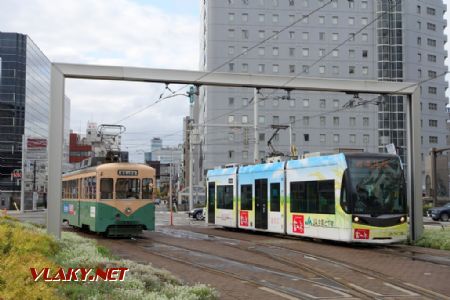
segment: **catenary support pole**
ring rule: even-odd
[[[410,223],[410,238],[413,242],[419,239],[423,232],[423,220],[422,211],[423,205],[422,201],[421,162],[421,157],[420,138],[421,134],[420,129],[420,100],[419,87],[412,94],[407,96],[407,135],[409,143],[407,156],[408,190],[407,198],[408,200]]]
[[[62,161],[64,122],[64,91],[65,80],[63,74],[52,64],[51,73],[51,86],[49,131],[48,154],[49,159],[48,166],[49,170],[48,177],[48,198],[47,221],[47,232],[59,239],[61,235],[61,202],[62,176]]]
[[[254,111],[254,123],[253,121],[254,129],[254,163],[258,162],[259,158],[259,150],[258,145],[259,141],[258,130],[258,115],[259,89],[255,88],[254,91],[253,105]]]
[[[193,208],[193,145],[192,147],[193,142],[192,140],[194,137],[194,127],[192,123],[190,123],[189,138],[189,197],[188,201],[189,203],[189,210],[190,212]],[[189,121],[193,122],[193,118]]]

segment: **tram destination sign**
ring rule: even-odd
[[[118,176],[138,176],[138,170],[118,170]]]

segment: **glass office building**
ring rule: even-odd
[[[31,208],[33,198],[38,201],[45,201],[47,186],[47,166],[48,162],[47,149],[49,114],[50,84],[50,74],[51,64],[49,60],[29,37],[25,34],[0,32],[0,153],[0,208],[14,208],[14,202],[19,205],[22,191],[25,202],[25,209]]]

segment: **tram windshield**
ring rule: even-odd
[[[406,205],[405,186],[402,167],[400,161],[397,157],[384,157],[349,157],[348,161],[351,184],[353,205],[353,213],[368,214],[375,216],[385,214],[395,214],[406,213],[407,209]]]

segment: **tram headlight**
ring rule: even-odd
[[[405,222],[405,217],[401,217],[400,220],[401,223]]]
[[[353,220],[354,220],[354,222],[358,223],[359,221],[359,217],[355,216]]]

